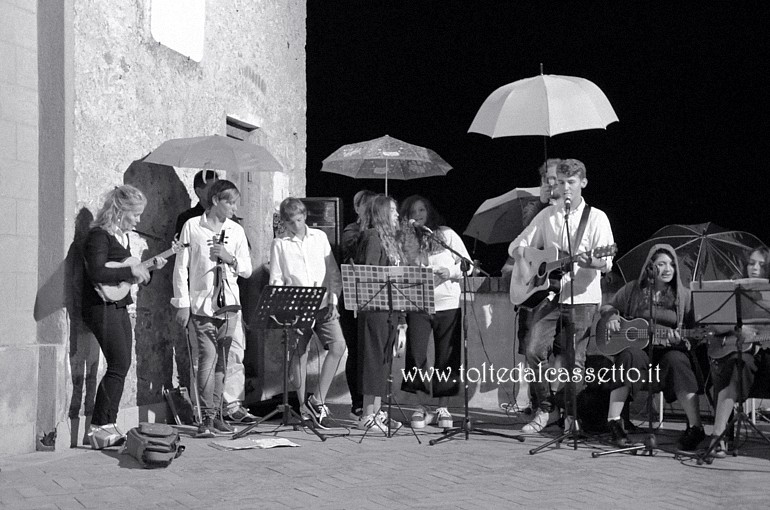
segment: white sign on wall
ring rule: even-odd
[[[197,62],[203,59],[205,19],[205,6],[206,0],[152,0],[151,4],[150,23],[152,37],[160,43],[177,52]]]

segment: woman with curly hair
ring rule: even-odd
[[[358,317],[358,353],[359,387],[363,395],[363,411],[357,427],[367,430],[375,426],[384,431],[388,426],[387,422],[389,418],[380,411],[381,397],[386,394],[386,386],[389,364],[386,359],[386,347],[395,335],[396,321],[389,322],[389,311],[360,311]],[[361,232],[354,264],[385,266],[404,265],[404,256],[397,239],[398,231],[398,209],[395,200],[385,195],[379,195],[371,199],[368,210],[369,227]],[[391,419],[390,426],[391,430],[401,428],[401,423]]]
[[[94,334],[105,357],[107,368],[98,388],[88,438],[93,449],[119,445],[126,437],[117,427],[116,422],[125,379],[131,364],[132,334],[127,306],[133,302],[130,293],[118,301],[110,301],[100,290],[102,284],[114,285],[121,282],[146,283],[150,278],[149,270],[161,268],[167,263],[166,259],[157,257],[149,269],[138,263],[128,266],[114,267],[131,256],[128,233],[138,224],[147,201],[143,193],[132,185],[122,185],[108,192],[87,236],[84,247],[86,278],[82,297],[84,321]]]
[[[453,422],[447,406],[449,398],[459,393],[459,372],[461,361],[461,324],[460,301],[462,272],[460,259],[440,242],[444,243],[467,259],[469,255],[459,235],[450,228],[443,225],[443,220],[430,201],[420,195],[413,195],[404,200],[401,207],[401,216],[413,222],[413,226],[404,229],[404,249],[408,264],[432,267],[434,278],[435,313],[429,314],[421,310],[407,313],[407,339],[405,369],[406,374],[429,373],[427,351],[431,331],[434,339],[434,371],[449,377],[433,377],[430,388],[420,376],[402,382],[401,390],[412,393],[421,392],[438,399],[438,406],[434,413],[428,405],[420,405],[412,415],[411,422],[413,428],[421,428],[433,423],[442,428],[452,427]],[[427,227],[432,233],[418,227]]]

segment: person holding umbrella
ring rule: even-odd
[[[445,382],[433,377],[431,390],[421,377],[402,381],[401,390],[412,393],[423,392],[439,399],[435,415],[427,405],[420,405],[411,416],[412,428],[423,428],[434,421],[441,428],[451,428],[454,422],[447,408],[449,397],[459,394],[460,380],[452,374],[459,373],[461,361],[461,317],[460,302],[462,273],[459,258],[437,241],[437,238],[467,258],[471,258],[459,235],[450,228],[443,225],[443,220],[430,201],[420,195],[412,195],[403,201],[399,215],[415,224],[411,229],[405,229],[404,250],[408,265],[430,266],[434,271],[434,283],[435,313],[431,315],[423,312],[408,312],[405,372],[410,373],[428,373],[427,360],[427,349],[431,330],[434,338],[435,369],[438,373],[450,375]]]
[[[677,442],[677,449],[692,452],[705,437],[698,409],[698,393],[702,393],[701,385],[696,374],[696,360],[690,351],[688,342],[680,334],[681,328],[692,328],[694,319],[689,289],[682,282],[678,268],[679,264],[674,248],[666,244],[659,244],[651,247],[645,264],[638,279],[625,284],[601,310],[609,331],[621,331],[620,317],[627,319],[641,318],[650,321],[650,299],[652,299],[656,330],[663,329],[667,330],[666,344],[653,346],[653,365],[660,369],[647,370],[650,366],[647,352],[638,345],[630,343],[627,348],[614,357],[614,367],[623,366],[626,374],[632,368],[641,374],[657,374],[657,381],[648,381],[654,389],[660,387],[667,402],[678,400],[686,414],[688,426]],[[614,443],[624,447],[628,439],[621,420],[621,413],[628,396],[633,394],[641,387],[642,381],[626,379],[612,382],[608,415],[608,424]]]
[[[340,309],[340,323],[347,346],[348,352],[345,369],[346,377],[351,399],[351,418],[357,420],[362,416],[363,402],[363,397],[357,382],[358,369],[357,364],[358,353],[357,330],[357,322],[354,312],[348,310]],[[356,220],[344,227],[341,240],[342,248],[342,264],[347,263],[355,258],[359,239],[361,231],[368,228],[367,210],[370,202],[377,194],[369,190],[360,190],[354,196],[353,202],[355,212],[357,216]]]

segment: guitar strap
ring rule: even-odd
[[[591,208],[592,207],[586,204],[583,210],[575,238],[575,251],[579,251],[579,246],[584,234],[586,227]]]

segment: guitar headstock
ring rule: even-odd
[[[592,256],[598,258],[608,257],[616,255],[617,251],[617,247],[616,243],[611,245],[603,246],[592,250]]]
[[[189,243],[181,243],[178,239],[174,239],[172,242],[170,249],[172,253],[176,254],[182,251],[186,248],[189,247]]]

